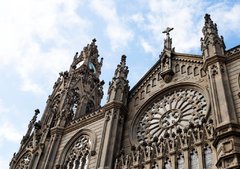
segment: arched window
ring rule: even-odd
[[[86,109],[85,114],[88,114],[93,112],[94,110],[94,103],[91,101],[89,101],[86,106]]]
[[[16,167],[18,169],[29,169],[29,166],[32,159],[32,156],[31,151],[30,153],[29,151],[25,153],[20,159]]]
[[[194,149],[190,154],[190,163],[191,169],[199,169],[199,162],[198,158],[197,153]]]
[[[141,94],[140,99],[144,99],[144,95],[145,91],[143,91],[145,90],[141,91]]]
[[[64,169],[87,169],[88,161],[89,163],[89,158],[91,143],[90,139],[88,135],[82,135],[76,139],[70,147],[67,152],[66,155],[64,162]]]
[[[158,165],[154,160],[154,162],[151,167],[151,169],[159,169]]]
[[[146,93],[149,93],[150,91],[150,84],[148,84],[146,88]]]
[[[192,66],[189,66],[187,69],[187,71],[188,75],[192,74]]]
[[[184,73],[186,73],[186,66],[184,65],[182,65],[181,70],[182,75]]]
[[[175,71],[176,73],[180,71],[180,67],[178,63],[175,67]]]
[[[139,97],[136,97],[135,100],[135,104],[133,105],[137,106],[139,102]]]
[[[205,168],[207,169],[211,169],[212,167],[212,152],[210,148],[209,147],[205,147],[204,150],[204,158]]]
[[[152,87],[156,86],[156,79],[155,77],[152,81]]]
[[[164,164],[164,169],[171,169],[171,161],[168,159],[167,158]]]
[[[199,71],[198,67],[195,67],[194,70],[194,76],[195,76],[199,75]]]
[[[177,159],[177,169],[184,169],[184,159],[183,155],[180,154]]]

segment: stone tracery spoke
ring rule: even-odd
[[[176,133],[177,128],[182,128],[188,127],[190,121],[194,123],[200,123],[202,118],[206,116],[207,112],[207,102],[203,94],[201,94],[198,90],[186,88],[179,88],[171,92],[170,92],[155,102],[151,105],[149,107],[145,113],[143,113],[137,125],[137,137],[140,142],[151,140],[155,137],[161,137],[168,133],[168,134],[172,135],[172,133]],[[148,134],[147,138],[141,136],[143,133]]]

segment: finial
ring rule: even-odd
[[[211,20],[210,16],[211,15],[206,13],[204,19],[205,17],[205,21],[209,20],[210,18]]]
[[[124,63],[126,63],[126,55],[123,54],[121,58],[121,62]]]
[[[166,33],[166,35],[169,35],[169,32],[173,30],[174,28],[167,27],[165,31],[161,32],[164,33]]]
[[[165,31],[161,32],[164,33],[166,33],[166,39],[164,39],[164,49],[172,50],[172,39],[170,37],[169,32],[173,30],[174,28],[167,27]]]
[[[36,109],[35,111],[35,115],[38,115],[40,113],[39,109]]]
[[[96,41],[95,37],[92,41],[94,44]]]

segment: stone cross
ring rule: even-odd
[[[173,30],[175,28],[171,28],[167,27],[165,31],[164,31],[161,33],[166,33],[166,35],[169,35],[169,32]]]

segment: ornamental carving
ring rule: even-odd
[[[89,137],[86,135],[82,135],[74,142],[68,151],[66,156],[64,164],[64,168],[68,169],[77,168],[85,169],[87,168],[88,160],[90,149],[91,142]]]
[[[175,135],[178,131],[186,129],[192,125],[201,124],[202,119],[206,117],[208,108],[207,101],[205,97],[199,90],[187,88],[178,88],[166,94],[158,99],[153,103],[148,106],[148,107],[141,115],[138,119],[135,130],[137,139],[139,143],[148,142],[153,141],[155,137],[159,138],[164,137],[169,137]]]
[[[32,154],[29,152],[28,152],[24,154],[21,158],[16,168],[19,169],[29,169],[29,166],[32,159]]]

